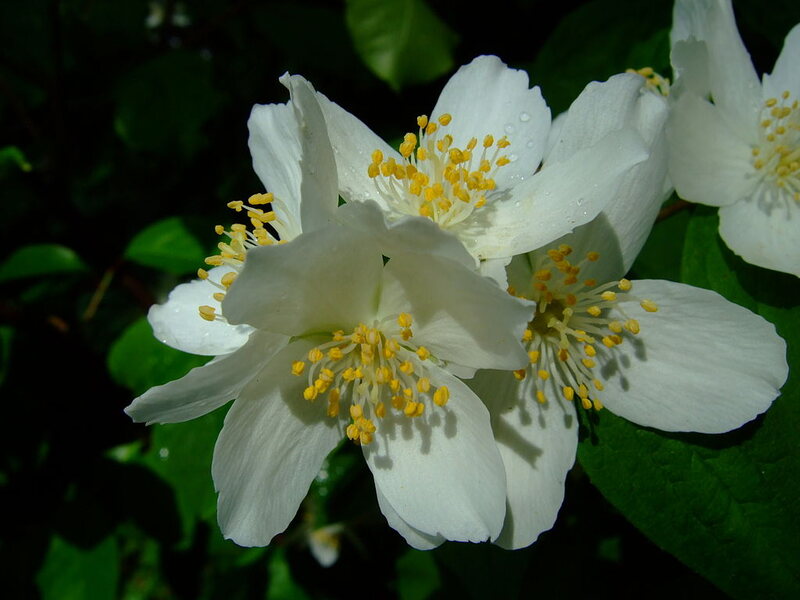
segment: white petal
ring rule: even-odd
[[[527,355],[521,344],[521,337],[530,316],[529,304],[514,298],[496,286],[494,282],[458,264],[432,256],[406,254],[393,257],[385,266],[385,280],[377,314],[390,315],[408,312],[413,318],[413,341],[428,348],[436,357],[469,367],[517,369],[527,363]]]
[[[777,395],[788,374],[785,343],[775,332],[774,326],[762,318],[708,290],[665,281],[634,281],[633,291],[638,297],[652,300],[660,306],[657,313],[645,313],[634,301],[620,302],[620,310],[640,321],[641,332],[617,347],[619,356],[611,362],[603,361],[602,374],[606,387],[600,398],[609,410],[638,424],[668,431],[695,431],[705,433],[721,433],[737,428],[766,410]]]
[[[761,103],[761,87],[749,55],[742,42],[737,29],[730,0],[677,0],[674,8],[672,38],[673,45],[680,40],[696,40],[705,42],[707,47],[709,88],[715,103],[721,110],[729,126],[733,128],[757,118]],[[690,65],[676,65],[678,72],[689,70]]]
[[[374,201],[352,202],[340,207],[335,214],[337,221],[360,232],[369,236],[384,256],[389,257],[404,253],[413,252],[435,255],[455,261],[470,269],[475,268],[475,260],[466,250],[461,242],[453,235],[441,229],[429,219],[422,217],[406,216],[388,224],[385,218],[385,214]]]
[[[153,328],[154,336],[163,343],[182,351],[194,354],[212,356],[228,354],[238,349],[247,341],[252,329],[246,325],[231,325],[223,320],[208,321],[200,317],[199,307],[205,305],[213,307],[220,315],[220,304],[212,295],[221,289],[211,284],[211,280],[218,283],[222,276],[233,269],[223,266],[209,270],[209,280],[197,280],[176,286],[170,293],[166,303],[152,306],[148,314],[148,320]]]
[[[299,76],[287,76],[281,77],[281,82],[289,89],[299,129],[301,156],[300,166],[302,178],[300,189],[301,206],[300,214],[303,231],[320,228],[328,224],[338,203],[338,187],[337,174],[332,147],[327,132],[327,127],[315,91],[308,81]],[[284,143],[279,138],[276,143]]]
[[[800,70],[797,65],[800,61],[800,24],[796,24],[785,39],[783,48],[770,75],[764,74],[764,94],[765,98],[774,97],[779,97],[782,92],[789,91],[794,100],[800,96]]]
[[[510,198],[494,202],[488,208],[481,232],[469,240],[468,249],[480,259],[511,256],[544,246],[594,218],[614,196],[624,175],[629,169],[647,158],[647,153],[640,136],[630,129],[611,132],[595,145],[579,151],[566,160],[547,164],[536,174],[515,187]]]
[[[725,206],[751,196],[756,185],[750,145],[732,132],[722,118],[718,108],[691,94],[684,94],[674,107],[667,125],[667,134],[670,151],[670,176],[679,196],[687,200],[715,206]],[[754,137],[756,123],[753,119]]]
[[[380,282],[383,264],[380,252],[366,236],[361,236],[353,230],[336,226],[300,235],[288,244],[261,247],[250,250],[242,272],[230,289],[223,303],[224,314],[232,322],[245,322],[260,329],[291,335],[298,335],[314,331],[332,331],[342,327],[355,327],[362,320],[372,315],[374,308],[373,304]]]
[[[541,161],[547,139],[551,119],[549,110],[538,87],[530,88],[526,71],[510,69],[496,56],[479,56],[470,63],[461,67],[446,84],[431,115],[435,119],[445,113],[450,113],[453,119],[447,130],[453,137],[455,147],[463,148],[472,137],[482,140],[485,135],[492,134],[497,139],[505,135],[511,143],[506,151],[512,162],[498,171],[494,179],[500,189],[511,186],[521,177],[530,176],[536,169]]]
[[[212,411],[238,396],[242,389],[262,368],[266,362],[288,342],[287,337],[255,331],[245,345],[234,353],[216,358],[205,365],[193,369],[183,378],[152,388],[137,398],[124,410],[134,421],[152,423],[175,423],[197,418]]]
[[[508,285],[506,270],[506,266],[511,262],[512,256],[502,257],[482,260],[479,265],[479,272],[485,277],[492,279],[500,289],[507,289]]]
[[[399,533],[406,541],[412,547],[419,550],[430,550],[442,544],[446,539],[439,535],[429,535],[421,532],[412,527],[401,518],[383,495],[376,485],[376,493],[380,509],[386,518],[389,525]]]
[[[355,201],[376,200],[385,210],[387,208],[376,188],[374,180],[369,178],[367,170],[371,162],[371,155],[376,150],[381,150],[386,160],[392,157],[398,162],[402,163],[403,159],[399,153],[388,145],[357,118],[321,94],[317,95],[327,124],[330,141],[333,146],[339,181],[339,191],[346,201]]]
[[[413,528],[426,535],[452,540],[477,542],[496,538],[502,527],[505,511],[505,478],[501,459],[492,436],[488,411],[478,398],[461,382],[440,369],[430,367],[430,379],[435,386],[447,385],[451,398],[445,407],[431,406],[422,417],[410,419],[391,410],[378,424],[373,442],[363,447],[364,454],[375,479],[376,486],[400,518]]]
[[[561,391],[553,389],[547,394],[550,400],[547,404],[541,405],[533,398],[521,396],[523,389],[511,373],[499,371],[479,371],[468,384],[486,404],[492,417],[492,427],[505,468],[507,485],[507,499],[506,518],[502,533],[495,543],[507,549],[515,549],[525,547],[533,543],[541,533],[552,528],[563,501],[565,479],[576,458],[578,425],[574,405],[561,400]]]
[[[670,95],[674,101],[684,93],[688,92],[703,98],[708,98],[710,94],[710,80],[708,72],[709,66],[707,43],[694,39],[688,40],[679,40],[672,45],[671,58],[675,80],[670,88]]]
[[[800,277],[800,207],[793,200],[787,200],[787,205],[770,207],[760,204],[756,197],[719,209],[720,222],[719,233],[729,248],[749,263],[762,267],[795,275]]]
[[[291,361],[301,358],[314,344],[304,341],[292,343],[275,356],[268,365],[245,389],[229,411],[215,448],[212,471],[215,486],[219,493],[218,506],[218,520],[224,536],[243,546],[264,546],[289,525],[325,458],[341,439],[338,422],[326,417],[324,405],[303,400],[303,391],[308,381],[291,373]]]

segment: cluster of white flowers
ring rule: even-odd
[[[768,409],[787,376],[784,342],[767,321],[709,291],[667,281],[624,279],[674,182],[685,197],[722,206],[723,237],[746,258],[797,273],[798,214],[798,96],[800,80],[783,55],[757,100],[748,69],[732,63],[742,53],[727,2],[677,3],[674,53],[679,77],[668,100],[666,82],[648,69],[589,84],[566,113],[553,120],[538,87],[530,88],[527,75],[490,56],[480,56],[451,77],[430,115],[421,116],[396,150],[297,75],[281,78],[291,95],[287,104],[255,106],[248,124],[254,168],[267,191],[228,205],[246,221],[216,231],[225,239],[193,282],[178,286],[149,316],[157,337],[174,348],[217,357],[176,381],[148,390],[126,409],[136,421],[171,423],[197,418],[234,399],[216,445],[211,473],[219,493],[218,518],[223,534],[241,545],[266,545],[291,522],[326,456],[345,438],[360,446],[374,478],[379,505],[390,525],[416,548],[432,548],[445,540],[492,541],[509,549],[528,545],[553,524],[563,498],[565,477],[575,458],[580,410],[609,410],[636,423],[669,431],[728,432]],[[800,30],[794,28],[784,54],[800,52]],[[745,236],[735,236],[742,219],[749,223]],[[776,228],[771,234],[756,228],[755,222]]]

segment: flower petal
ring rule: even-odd
[[[393,257],[385,266],[385,279],[378,312],[381,316],[409,312],[413,318],[414,343],[425,345],[436,357],[468,367],[514,369],[527,364],[527,357],[520,340],[530,316],[529,303],[513,298],[490,280],[456,263],[430,255],[406,254]]]
[[[749,263],[766,268],[792,274],[800,277],[800,207],[790,199],[786,206],[762,206],[755,197],[720,209],[719,214],[720,220],[719,233],[729,248]]]
[[[563,502],[565,478],[575,460],[578,438],[578,424],[573,403],[562,402],[560,390],[553,389],[547,396],[553,400],[543,405],[531,398],[522,396],[523,386],[508,372],[487,370],[478,372],[468,384],[488,407],[492,418],[492,428],[504,464],[507,484],[507,503],[505,524],[501,534],[495,543],[507,549],[518,549],[532,544],[542,532],[551,529]]]
[[[608,134],[597,144],[579,151],[566,160],[554,163],[546,163],[542,170],[515,187],[510,198],[494,202],[487,212],[481,233],[473,235],[468,247],[472,254],[482,259],[512,256],[540,247],[553,241],[594,218],[614,196],[624,175],[629,169],[648,157],[640,136],[632,130],[619,130]]]
[[[412,527],[401,518],[376,486],[376,493],[380,509],[386,518],[389,525],[399,533],[406,541],[412,547],[419,550],[429,550],[439,546],[445,541],[445,538],[439,535],[430,535],[423,533]]]
[[[212,411],[238,396],[241,391],[273,355],[285,346],[289,339],[284,336],[255,331],[247,343],[234,353],[216,358],[205,365],[193,369],[183,378],[152,388],[134,400],[124,411],[136,422],[159,423],[175,423],[197,418]]]
[[[252,329],[246,325],[231,325],[223,320],[208,321],[200,317],[198,310],[200,306],[206,305],[214,308],[220,314],[220,304],[212,295],[221,290],[210,282],[218,283],[223,275],[233,269],[223,266],[210,269],[208,281],[197,279],[191,282],[178,285],[170,293],[166,303],[150,307],[148,318],[156,338],[163,343],[179,350],[194,354],[212,356],[228,354],[238,349],[247,341]]]
[[[505,477],[500,456],[492,436],[488,412],[479,399],[462,382],[432,365],[429,369],[431,382],[437,387],[447,385],[451,398],[445,407],[432,407],[421,417],[411,419],[391,411],[380,421],[373,442],[363,448],[365,457],[375,479],[376,487],[403,521],[423,534],[458,541],[476,542],[496,538],[502,527],[505,510]]]
[[[456,147],[463,148],[472,137],[482,140],[485,135],[491,134],[497,138],[505,135],[511,143],[508,149],[508,155],[512,162],[499,170],[494,178],[500,189],[514,185],[515,181],[533,174],[540,163],[545,147],[550,126],[551,115],[538,87],[530,89],[527,72],[521,70],[509,69],[497,56],[479,56],[470,63],[461,67],[451,78],[443,89],[431,116],[437,118],[445,113],[452,114],[453,120],[447,131],[452,135]]]
[[[638,297],[651,299],[659,305],[658,313],[643,312],[633,301],[620,302],[618,318],[625,320],[625,315],[636,315],[642,331],[617,348],[617,359],[601,362],[605,389],[600,398],[609,410],[635,423],[668,431],[695,431],[705,433],[721,433],[737,428],[766,410],[777,395],[788,374],[785,343],[775,332],[774,326],[759,316],[726,300],[714,292],[668,281],[643,280],[634,282],[633,291]]]
[[[389,208],[384,202],[375,185],[375,181],[369,178],[367,171],[371,161],[371,154],[379,149],[387,160],[393,156],[398,163],[403,161],[399,152],[392,148],[357,118],[323,95],[318,93],[318,97],[328,129],[328,133],[334,152],[339,182],[339,192],[347,202],[373,200],[377,202],[385,209]]]
[[[212,469],[215,486],[219,493],[218,506],[218,520],[224,536],[243,546],[264,546],[289,525],[328,453],[335,447],[342,437],[337,421],[326,417],[324,406],[303,400],[303,389],[307,382],[305,378],[294,376],[290,368],[292,361],[301,357],[314,345],[306,341],[295,341],[280,351],[245,389],[229,411],[215,448]]]
[[[259,247],[249,251],[242,272],[230,289],[223,303],[224,313],[230,322],[247,323],[257,328],[289,335],[298,335],[314,331],[332,331],[341,327],[354,326],[374,312],[373,304],[380,282],[383,264],[380,252],[365,235],[343,227],[332,227],[300,235],[288,244]]]
[[[706,70],[709,78],[709,90],[716,106],[720,108],[727,123],[735,132],[740,125],[747,126],[756,120],[762,102],[760,85],[749,55],[738,33],[730,0],[677,0],[674,7],[671,39],[673,46],[680,40],[695,40],[706,42],[708,62]],[[686,72],[693,66],[676,64],[677,73]]]
[[[686,200],[714,206],[726,206],[748,197],[752,194],[756,184],[750,146],[731,131],[722,117],[719,109],[696,96],[687,93],[680,98],[674,107],[667,125],[667,134],[670,151],[670,176],[678,194]],[[753,136],[755,136],[755,116],[753,122]]]
[[[772,73],[763,77],[764,94],[765,98],[774,97],[779,97],[782,92],[787,91],[796,99],[800,96],[800,69],[796,68],[800,60],[800,24],[796,24],[786,37],[784,43],[783,48],[776,62]]]

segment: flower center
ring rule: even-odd
[[[218,243],[219,253],[205,258],[205,264],[215,267],[226,266],[232,268],[217,282],[209,278],[209,273],[204,269],[198,269],[197,274],[200,279],[207,281],[220,290],[212,295],[217,302],[222,302],[229,287],[235,280],[243,266],[247,251],[252,248],[277,243],[285,243],[299,234],[300,228],[282,201],[275,198],[270,192],[251,195],[247,203],[240,201],[229,202],[227,206],[237,212],[247,211],[251,227],[241,223],[233,224],[228,231],[221,224],[215,227],[216,235],[228,237],[228,242],[222,241]],[[203,305],[199,307],[199,316],[208,321],[225,320],[223,316],[218,314],[213,306]],[[279,217],[275,209],[281,213]],[[267,210],[257,207],[264,206]]]
[[[523,335],[523,342],[527,347],[530,363],[528,367],[515,371],[514,375],[526,389],[526,393],[542,404],[548,401],[546,387],[551,384],[562,393],[566,400],[571,401],[577,396],[585,409],[602,409],[602,403],[596,395],[603,390],[603,385],[595,373],[599,354],[614,352],[616,347],[622,344],[627,334],[636,335],[640,330],[639,322],[621,312],[618,302],[636,298],[630,293],[634,284],[626,279],[600,285],[593,279],[579,279],[580,271],[587,263],[599,260],[600,256],[597,252],[590,252],[576,265],[566,258],[572,254],[572,248],[564,243],[556,249],[552,249],[535,264],[530,289],[520,294],[510,287],[509,292],[535,301],[537,305],[533,317]],[[646,312],[657,312],[658,306],[650,300],[640,300],[640,305]],[[608,317],[608,311],[613,306],[625,319],[618,320]]]
[[[365,445],[370,443],[376,430],[374,419],[384,418],[388,407],[410,418],[420,417],[431,402],[442,407],[450,400],[447,386],[434,387],[428,377],[425,361],[433,360],[427,348],[412,343],[412,316],[402,312],[396,319],[396,325],[389,320],[371,326],[361,323],[348,334],[341,330],[333,332],[329,340],[311,349],[304,360],[294,361],[291,366],[292,373],[297,376],[306,375],[308,382],[303,394],[306,400],[312,402],[322,395],[327,395],[327,416],[334,418],[339,416],[343,399],[349,398],[349,416],[351,421],[346,430],[347,437],[357,444]]]
[[[666,97],[669,96],[670,90],[670,83],[669,79],[664,77],[659,74],[651,67],[643,67],[645,68],[635,69],[630,68],[626,69],[626,73],[633,73],[642,76],[645,80],[645,89],[650,92]]]
[[[491,135],[486,135],[481,143],[481,149],[477,151],[478,139],[472,137],[463,149],[453,146],[453,137],[444,131],[452,120],[451,114],[443,114],[434,122],[424,115],[417,118],[418,134],[407,133],[398,148],[403,160],[399,164],[393,157],[385,160],[382,152],[376,149],[372,154],[372,161],[368,168],[368,176],[374,180],[378,192],[400,213],[428,217],[444,228],[454,226],[468,218],[473,212],[486,205],[496,187],[494,176],[498,170],[513,159],[499,153],[511,144],[505,136],[497,140]]]
[[[790,92],[784,91],[779,98],[771,98],[765,101],[762,109],[759,136],[759,144],[752,149],[752,160],[761,180],[770,184],[772,192],[770,199],[775,200],[779,198],[790,199],[800,203],[800,111],[797,98],[790,103]]]

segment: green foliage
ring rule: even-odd
[[[579,459],[596,486],[629,519],[650,538],[736,598],[793,597],[800,594],[800,577],[793,557],[800,556],[800,519],[792,506],[800,493],[800,453],[796,440],[800,424],[800,378],[793,372],[781,395],[763,417],[737,431],[717,436],[671,435],[640,428],[603,411],[598,424],[580,446]],[[786,295],[796,297],[800,287],[794,278],[745,265],[727,249],[717,235],[718,221],[715,210],[697,210],[687,227],[681,275],[684,281],[712,289],[768,318],[786,340],[796,339],[800,331],[800,307],[786,305]],[[789,363],[798,364],[797,350],[790,346]],[[664,390],[665,402],[669,400],[669,390]]]
[[[33,277],[80,272],[86,270],[86,265],[74,251],[64,246],[56,244],[36,244],[20,247],[0,265],[0,282]]]
[[[113,538],[107,538],[92,548],[79,548],[56,536],[53,538],[37,581],[43,600],[114,600],[117,596],[116,592],[119,576],[119,565],[117,545]]]
[[[202,265],[205,254],[202,246],[186,226],[183,220],[178,217],[171,217],[155,223],[146,228],[132,238],[125,252],[125,258],[139,264],[166,271],[175,275],[183,275],[197,270],[198,266]]]
[[[267,588],[266,600],[307,600],[309,597],[293,578],[285,553],[282,549],[278,548],[271,552],[268,563],[269,584]]]
[[[108,368],[111,376],[117,383],[131,389],[137,396],[152,387],[181,377],[191,369],[207,362],[208,358],[184,353],[164,345],[153,336],[152,328],[145,318],[141,318],[127,328],[111,346],[108,356]]]
[[[347,24],[357,51],[361,58],[374,73],[396,90],[415,84],[424,83],[435,79],[450,70],[454,66],[453,50],[458,36],[421,0],[348,0],[346,10]]]
[[[440,588],[441,584],[437,565],[431,553],[414,550],[409,550],[397,559],[396,564],[398,595],[401,600],[424,600],[429,597]]]
[[[5,176],[10,170],[15,168],[27,173],[32,170],[32,166],[28,161],[23,152],[17,146],[7,146],[0,149],[0,176]]]

